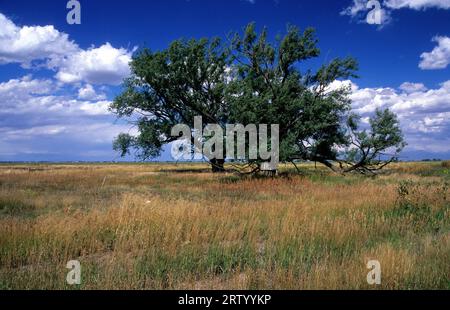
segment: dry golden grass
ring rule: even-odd
[[[305,175],[263,179],[241,178],[231,175],[214,175],[205,171],[208,167],[202,164],[82,165],[0,165],[0,289],[73,289],[65,283],[67,261],[78,259],[82,266],[82,289],[370,289],[450,289],[450,238],[448,169],[441,163],[403,163],[394,165],[385,174],[376,178],[334,175],[321,168],[316,170],[312,165],[301,165]],[[368,285],[366,263],[372,259],[380,260],[382,270],[382,285],[374,287]],[[283,166],[284,171],[293,170],[288,166]]]

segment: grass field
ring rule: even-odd
[[[0,289],[450,289],[450,193],[450,163],[396,163],[377,178],[369,178],[355,175],[341,176],[311,165],[302,165],[303,176],[289,174],[293,167],[283,166],[283,176],[274,178],[241,178],[231,174],[215,175],[208,172],[208,166],[200,164],[37,165],[0,165]],[[82,268],[82,282],[80,286],[66,285],[66,263],[72,259],[80,260]],[[366,263],[372,259],[379,260],[382,271],[382,285],[368,286]]]

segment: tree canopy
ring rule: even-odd
[[[354,58],[336,58],[323,65],[314,72],[304,66],[308,60],[319,57],[320,53],[314,29],[309,28],[302,32],[295,26],[288,26],[286,34],[271,42],[268,38],[268,32],[265,28],[258,34],[253,23],[247,26],[243,34],[236,33],[231,35],[226,43],[219,38],[195,40],[176,40],[165,50],[154,52],[144,49],[134,55],[131,65],[132,75],[125,80],[123,92],[112,103],[111,110],[120,117],[126,118],[137,126],[139,135],[120,134],[114,142],[114,149],[125,155],[133,150],[141,160],[159,156],[163,146],[178,139],[170,135],[172,127],[180,123],[193,124],[195,116],[202,116],[205,124],[217,124],[223,127],[228,123],[243,124],[279,124],[279,158],[283,163],[304,160],[319,162],[336,171],[344,172],[357,171],[364,173],[373,172],[395,160],[405,145],[397,117],[388,110],[378,110],[370,120],[368,128],[359,129],[359,117],[351,112],[350,87],[331,88],[334,81],[357,77],[358,64]],[[222,171],[224,161],[209,158],[214,171]],[[246,159],[246,163],[259,166],[262,161]]]

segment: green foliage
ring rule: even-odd
[[[284,38],[278,40],[277,44],[270,43],[267,39],[267,33],[265,28],[259,36],[256,32],[254,24],[250,24],[247,28],[243,37],[235,33],[232,47],[238,75],[229,85],[227,100],[230,104],[231,109],[230,118],[233,122],[247,124],[280,124],[280,161],[289,161],[300,159],[319,160],[326,159],[335,159],[336,153],[333,149],[334,144],[340,144],[345,143],[344,133],[340,129],[341,118],[350,108],[350,102],[347,97],[348,91],[344,89],[326,92],[326,88],[336,79],[355,76],[354,71],[358,68],[355,60],[349,58],[344,60],[335,59],[328,65],[322,66],[317,73],[313,74],[309,71],[303,73],[299,70],[299,66],[302,62],[320,55],[313,29],[309,28],[302,33],[295,26],[290,26]]]
[[[121,156],[123,157],[129,153],[129,150],[131,146],[134,142],[134,137],[128,134],[121,133],[115,140],[113,143],[113,150],[117,152],[120,152]]]
[[[138,158],[145,159],[159,156],[162,146],[179,138],[170,136],[170,129],[178,123],[192,124],[195,116],[202,116],[204,125],[211,123],[223,126],[228,123],[253,124],[279,124],[280,160],[286,162],[301,160],[317,161],[336,171],[335,163],[339,162],[344,171],[373,171],[383,166],[387,159],[381,159],[384,151],[395,147],[395,155],[386,161],[392,162],[404,146],[402,134],[396,116],[388,110],[377,110],[375,115],[370,121],[370,131],[358,129],[358,117],[351,113],[350,89],[346,87],[335,89],[331,85],[334,81],[356,77],[358,65],[354,58],[335,59],[323,65],[315,72],[303,69],[304,61],[319,57],[320,53],[314,29],[309,28],[302,32],[295,26],[288,26],[286,35],[277,37],[276,42],[270,42],[266,28],[258,33],[254,24],[250,23],[242,35],[237,33],[231,36],[231,46],[225,46],[219,39],[179,40],[172,43],[166,50],[155,52],[144,49],[132,58],[132,76],[125,81],[124,89],[111,106],[111,110],[120,117],[128,117],[138,128],[139,134],[136,138],[126,134],[118,135],[113,148],[123,156],[135,148]],[[214,169],[224,164],[211,160]],[[342,148],[347,148],[347,154],[338,153]]]
[[[138,128],[139,134],[136,138],[126,134],[119,135],[114,143],[114,149],[120,152],[122,156],[126,155],[131,149],[135,149],[139,158],[145,160],[159,155],[163,145],[178,139],[170,136],[171,128],[179,123],[192,124],[196,115],[202,116],[205,122],[224,124],[227,120],[227,110],[223,98],[228,63],[229,59],[227,50],[223,48],[219,39],[188,40],[176,40],[166,50],[155,52],[145,49],[135,55],[131,64],[132,76],[125,81],[123,92],[115,99],[110,108],[117,116],[127,118]]]
[[[369,120],[369,129],[358,130],[358,126],[359,116],[354,114],[350,115],[347,121],[349,147],[345,154],[345,162],[350,163],[357,162],[345,171],[359,170],[361,172],[371,172],[382,168],[389,163],[397,160],[398,155],[406,145],[397,117],[394,113],[387,109],[384,110],[376,109],[375,114]],[[392,154],[385,153],[390,150]]]

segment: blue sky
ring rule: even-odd
[[[450,158],[450,0],[380,0],[381,25],[370,25],[365,20],[370,10],[366,9],[367,0],[318,1],[286,0],[175,0],[153,1],[131,0],[125,1],[81,0],[81,25],[69,25],[66,20],[66,0],[48,1],[0,0],[0,161],[21,160],[47,160],[51,161],[80,160],[114,160],[118,157],[112,150],[112,140],[118,133],[132,130],[126,123],[116,120],[107,110],[108,104],[120,90],[120,81],[129,74],[128,63],[135,47],[148,47],[154,50],[165,48],[172,41],[179,38],[224,37],[231,31],[240,31],[253,20],[259,28],[267,26],[272,37],[285,31],[287,23],[303,28],[310,26],[316,28],[321,54],[318,59],[304,65],[313,68],[336,57],[354,56],[360,63],[360,78],[349,81],[336,81],[335,86],[351,83],[354,110],[366,118],[378,107],[388,107],[398,114],[409,145],[403,153],[403,159]],[[167,151],[161,159],[168,159]]]

